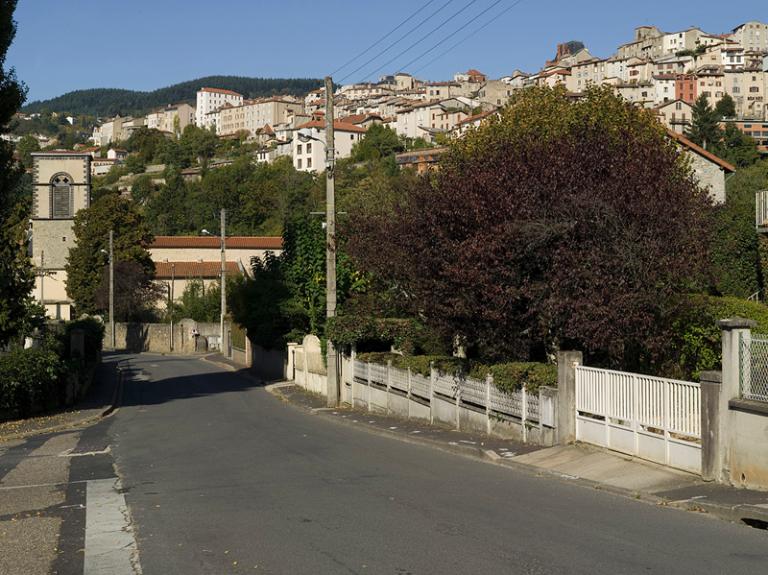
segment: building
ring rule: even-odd
[[[224,136],[231,135],[241,132],[247,132],[249,137],[253,137],[266,126],[272,126],[283,123],[290,122],[293,116],[303,114],[304,107],[303,103],[283,98],[268,98],[255,100],[246,100],[240,106],[226,105],[219,110],[219,123],[217,127],[217,134]]]
[[[196,122],[196,112],[195,108],[185,103],[181,103],[174,105],[169,105],[163,108],[159,108],[146,116],[146,127],[150,129],[155,129],[177,135],[180,135],[187,126]]]
[[[195,123],[199,126],[205,128],[210,128],[217,119],[215,115],[209,115],[227,104],[233,106],[240,106],[243,102],[243,96],[236,92],[230,90],[215,88],[203,87],[197,92],[195,112]]]
[[[156,270],[156,280],[168,286],[173,285],[174,301],[179,300],[190,281],[198,280],[202,282],[205,289],[219,282],[221,270],[220,238],[207,236],[156,236],[153,243],[148,248]],[[251,263],[255,258],[262,259],[268,252],[279,256],[282,252],[282,237],[233,236],[226,239],[226,271],[229,276],[251,274]]]
[[[693,113],[693,106],[688,102],[681,99],[677,99],[659,104],[654,109],[660,120],[667,128],[678,134],[682,134],[690,127]]]
[[[32,238],[32,261],[38,272],[36,279],[33,297],[44,306],[48,317],[66,320],[73,318],[72,301],[66,293],[67,276],[65,268],[70,249],[75,246],[74,228],[74,217],[78,211],[90,206],[91,178],[91,155],[87,153],[50,151],[33,153],[33,200],[31,224]]]
[[[701,188],[706,190],[715,204],[725,204],[726,196],[725,183],[726,175],[734,173],[736,169],[733,165],[725,161],[689,140],[684,136],[668,129],[667,133],[677,144],[681,151],[690,159],[693,172]]]
[[[732,37],[745,51],[756,52],[768,52],[768,24],[762,23],[758,21],[749,21],[733,29],[732,33]]]
[[[299,171],[308,171],[321,172],[325,170],[325,120],[314,120],[296,127],[297,131],[307,130],[311,138],[304,141],[299,137],[294,137],[291,143],[294,167]],[[365,136],[366,129],[357,125],[338,120],[334,124],[334,143],[335,155],[337,159],[349,157],[355,144]]]
[[[768,155],[768,122],[764,121],[762,122],[747,120],[724,120],[722,124],[731,124],[745,134],[751,137],[756,141],[758,150],[763,156]]]
[[[437,168],[440,157],[450,150],[448,147],[435,147],[403,152],[396,155],[396,163],[402,169],[415,169],[418,174],[424,174],[432,170]]]

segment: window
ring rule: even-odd
[[[307,159],[306,165],[308,169],[311,168],[312,168],[312,159],[313,158],[309,157]]]
[[[350,140],[354,141],[354,134],[350,134]]]
[[[73,197],[71,183],[71,177],[67,174],[60,173],[54,176],[51,181],[50,200],[50,210],[51,218],[56,219],[68,219],[73,217]]]
[[[682,110],[682,104],[681,102],[677,102],[675,108],[677,110]]]
[[[312,143],[307,143],[306,146],[306,153],[309,154],[312,152]]]
[[[300,158],[298,159],[297,160],[297,169],[302,169],[302,159]]]
[[[302,154],[302,146],[303,145],[299,144],[297,146],[297,154]]]

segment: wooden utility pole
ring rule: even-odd
[[[224,354],[225,319],[226,309],[226,236],[225,232],[226,220],[226,211],[222,207],[220,214],[221,242],[221,281],[220,294],[221,298],[220,321],[220,353]]]
[[[326,295],[327,305],[326,314],[326,326],[329,320],[335,316],[337,295],[336,280],[335,192],[335,151],[334,126],[333,81],[329,75],[325,80],[326,108],[326,128],[325,132],[326,148],[326,226],[327,243],[326,256],[327,261],[326,280]],[[340,398],[337,355],[333,342],[328,338],[327,343],[327,406],[332,407],[338,406]]]
[[[109,235],[109,312],[111,348],[115,351],[116,343],[116,336],[114,310],[114,231],[110,228]]]

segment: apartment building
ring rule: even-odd
[[[196,113],[195,108],[186,103],[180,103],[155,110],[146,116],[146,127],[150,129],[154,129],[178,135],[182,132],[186,126],[195,123]]]
[[[749,21],[733,29],[732,34],[732,39],[740,45],[745,51],[752,52],[764,52],[768,51],[768,24],[757,21]]]
[[[233,135],[239,132],[247,133],[249,137],[254,137],[258,131],[267,126],[288,122],[293,115],[302,114],[304,108],[303,103],[285,98],[266,98],[268,99],[246,100],[240,106],[224,105],[219,111],[219,118],[217,126],[217,134],[223,136]]]
[[[198,126],[205,128],[215,127],[214,122],[218,121],[218,117],[210,113],[222,108],[225,104],[232,106],[240,106],[243,102],[243,96],[236,92],[229,90],[217,88],[203,87],[197,92],[195,109],[196,111],[195,121]]]
[[[693,113],[693,108],[691,104],[681,99],[675,99],[658,105],[653,109],[660,121],[672,131],[678,134],[684,134],[686,130],[690,127]]]
[[[321,172],[325,171],[326,138],[325,121],[319,120],[314,120],[298,126],[291,145],[294,166],[298,171]],[[363,138],[366,132],[365,128],[341,121],[334,121],[334,143],[335,155],[337,159],[349,157],[355,144]],[[303,131],[308,132],[309,138],[302,139],[297,135]]]

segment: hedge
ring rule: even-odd
[[[0,409],[11,416],[24,417],[36,410],[56,408],[59,401],[59,383],[66,373],[66,366],[57,353],[49,349],[39,348],[35,349],[16,349],[0,356]]]
[[[361,361],[379,364],[386,364],[389,360],[393,367],[404,370],[410,368],[412,372],[426,376],[430,376],[430,367],[432,363],[441,373],[464,373],[475,379],[484,379],[488,374],[492,374],[495,385],[500,389],[507,391],[518,390],[524,385],[528,391],[537,392],[539,387],[544,386],[557,387],[557,365],[532,362],[512,362],[496,364],[489,364],[446,356],[413,356],[382,352],[358,354],[357,359]]]

